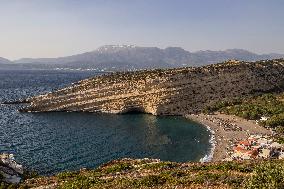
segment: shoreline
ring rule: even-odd
[[[205,126],[210,133],[210,137],[209,142],[211,146],[210,151],[209,153],[204,156],[204,157],[199,160],[199,162],[203,163],[207,162],[211,162],[213,158],[216,146],[215,133],[216,132],[212,129],[211,128],[210,126],[201,124],[204,126]]]
[[[233,145],[238,141],[247,139],[251,135],[255,134],[270,135],[272,134],[271,131],[255,123],[255,121],[250,120],[246,120],[242,118],[232,115],[228,115],[217,113],[210,115],[200,114],[194,115],[196,114],[185,115],[186,118],[199,123],[207,127],[211,133],[210,144],[211,142],[212,146],[209,154],[202,158],[201,161],[207,162],[210,161],[212,162],[221,161],[229,157],[229,154],[232,150]],[[214,139],[214,141],[211,140]]]

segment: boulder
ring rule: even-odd
[[[23,176],[24,171],[23,166],[19,164],[15,161],[14,156],[13,154],[8,154],[4,153],[6,154],[0,154],[0,182],[4,182],[12,184],[18,184],[21,180]]]

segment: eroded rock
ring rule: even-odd
[[[7,183],[16,184],[17,184],[21,181],[24,171],[23,166],[17,163],[14,158],[13,154],[0,154],[0,176],[1,174],[0,180],[1,182],[1,180]]]
[[[114,113],[125,113],[135,111],[157,115],[181,115],[199,112],[207,105],[223,99],[228,99],[242,96],[257,95],[269,92],[279,92],[284,90],[284,59],[275,60],[252,62],[228,61],[224,63],[217,64],[201,67],[180,68],[164,70],[151,70],[110,74],[83,80],[69,87],[47,94],[34,97],[27,99],[32,104],[28,107],[22,109],[22,111],[31,112],[72,111]]]

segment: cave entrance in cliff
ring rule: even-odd
[[[121,113],[126,114],[145,114],[146,113],[144,108],[140,107],[129,107],[127,108]]]

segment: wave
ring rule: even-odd
[[[206,126],[207,130],[210,131],[211,135],[210,136],[209,142],[211,146],[209,153],[204,156],[204,157],[200,159],[200,162],[210,162],[213,158],[214,153],[216,145],[215,134],[214,130],[213,130],[207,125],[203,125]]]

